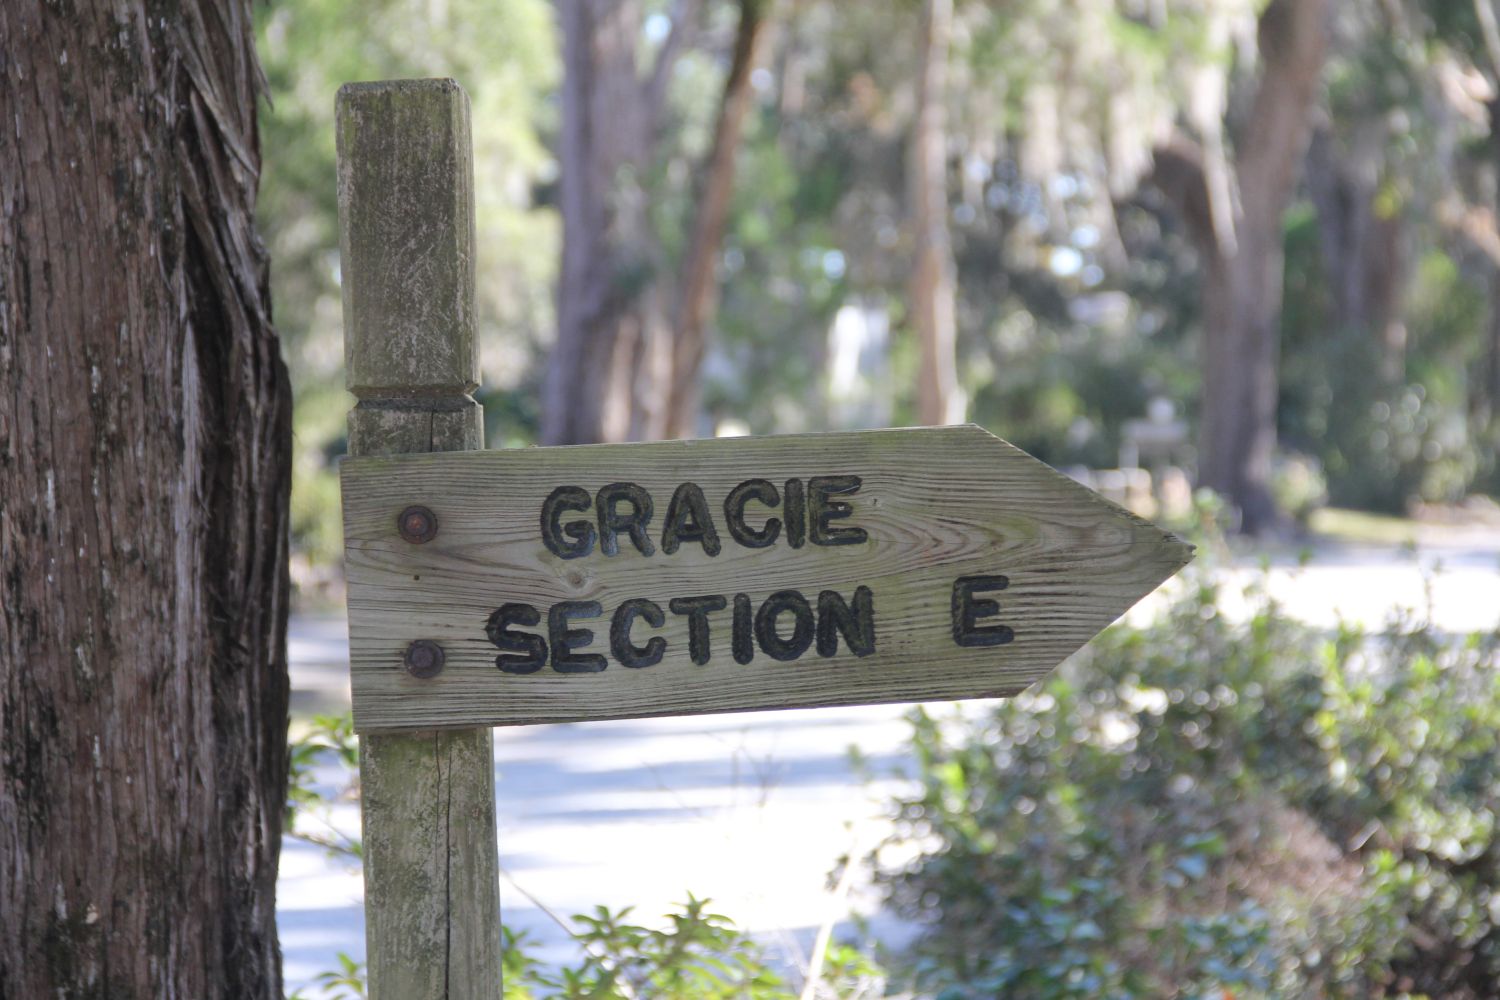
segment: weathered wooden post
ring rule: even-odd
[[[482,449],[484,436],[481,406],[469,395],[479,381],[474,320],[474,221],[469,105],[465,92],[451,79],[347,84],[337,98],[338,177],[347,387],[359,400],[349,415],[349,452],[353,457]],[[497,1000],[501,993],[492,729],[479,728],[363,733],[360,754],[369,991],[374,1000]],[[444,650],[436,643],[415,641],[397,651],[413,681],[442,671]],[[400,535],[412,546],[423,544],[439,526],[425,507],[401,512]]]

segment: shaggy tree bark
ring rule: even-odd
[[[698,24],[701,0],[681,0],[674,9],[672,30],[647,74],[637,71],[636,50],[643,15],[640,0],[563,0],[559,7],[564,43],[560,184],[564,237],[557,296],[558,332],[543,388],[541,438],[546,445],[659,438],[669,433],[690,435],[697,408],[697,379],[716,296],[717,261],[732,192],[735,158],[750,97],[750,76],[765,28],[770,0],[741,0],[734,55],[723,95],[713,145],[703,168],[700,198],[678,288],[668,287],[661,251],[650,228],[644,177],[658,155],[667,87],[675,62]]]
[[[52,4],[36,0],[0,4],[0,450],[0,943],[0,996],[18,998],[281,997],[274,903],[287,765],[286,546],[291,396],[270,320],[265,254],[252,226],[259,160],[254,104],[261,85],[247,0]]]
[[[1276,440],[1277,370],[1283,271],[1282,221],[1308,141],[1327,45],[1327,0],[1272,0],[1259,17],[1258,38],[1261,66],[1248,117],[1236,138],[1232,170],[1238,193],[1229,233],[1217,229],[1201,149],[1181,136],[1156,151],[1153,180],[1177,204],[1198,245],[1204,263],[1202,373],[1202,415],[1198,461],[1198,482],[1224,494],[1239,509],[1243,531],[1253,534],[1275,528],[1281,521],[1269,485]]]
[[[956,278],[947,218],[945,95],[952,10],[951,0],[926,0],[923,7],[917,112],[912,133],[908,171],[909,197],[914,253],[909,284],[911,318],[919,339],[918,414],[921,424],[932,425],[962,422],[966,405],[956,375]]]

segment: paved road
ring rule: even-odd
[[[496,731],[496,774],[505,922],[533,933],[551,961],[571,957],[566,936],[538,905],[565,916],[601,904],[636,907],[640,917],[653,918],[693,891],[760,935],[788,962],[795,963],[822,921],[849,908],[832,903],[826,885],[829,869],[854,843],[872,844],[884,829],[881,804],[898,784],[890,777],[866,786],[848,760],[848,748],[857,746],[881,775],[905,762],[903,708],[879,707],[514,728]],[[1424,612],[1431,602],[1435,624],[1451,632],[1493,628],[1500,620],[1500,532],[1447,532],[1423,538],[1418,552],[1366,546],[1323,548],[1310,566],[1274,565],[1264,577],[1253,564],[1233,570],[1226,603],[1245,608],[1236,591],[1259,578],[1290,613],[1327,627],[1342,618],[1379,628],[1395,607]],[[332,965],[337,951],[364,954],[359,873],[304,844],[288,842],[280,876],[280,918],[289,989]],[[347,706],[346,647],[342,617],[298,617],[292,624],[291,651],[295,713]],[[359,822],[352,807],[333,812],[332,822],[352,834]],[[343,776],[331,767],[319,775],[330,788]],[[855,907],[871,912],[874,902],[856,891]],[[878,921],[876,930],[892,936],[901,929]],[[1150,605],[1133,614],[1138,619],[1152,614]]]
[[[871,846],[881,830],[882,805],[897,783],[888,777],[867,784],[856,774],[847,750],[857,745],[871,771],[882,776],[904,762],[905,708],[889,706],[512,728],[496,731],[496,770],[503,909],[507,924],[525,929],[546,946],[545,957],[554,961],[574,958],[561,929],[537,904],[561,916],[588,911],[595,905],[634,906],[640,916],[654,919],[691,892],[714,899],[719,910],[760,935],[790,964],[796,964],[825,918],[847,916],[848,905],[834,907],[825,883],[837,858],[857,845]],[[319,849],[289,840],[281,869],[280,917],[289,988],[332,965],[336,952],[363,953],[360,877],[356,870],[325,857]],[[295,674],[328,680],[342,620],[298,619],[295,649],[322,652],[325,663],[299,663]],[[358,816],[344,807],[330,817],[347,834],[357,830]],[[344,780],[338,769],[329,767],[319,774],[328,789]],[[303,701],[331,702],[326,687]]]

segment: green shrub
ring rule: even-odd
[[[574,936],[584,953],[581,963],[550,972],[526,954],[526,936],[505,931],[503,944],[505,1000],[593,1000],[629,1000],[641,997],[671,997],[686,1000],[788,1000],[795,995],[769,967],[759,946],[726,917],[707,910],[707,902],[690,896],[679,912],[668,914],[669,926],[657,930],[629,922],[630,908],[613,913],[601,905],[593,914],[573,917],[579,929]]]
[[[650,928],[629,922],[630,908],[613,912],[602,906],[589,915],[574,916],[577,931],[570,931],[584,955],[578,963],[551,970],[533,956],[529,936],[502,926],[502,975],[504,1000],[795,1000],[800,994],[775,971],[761,947],[727,917],[708,910],[708,901],[690,896],[678,911],[668,914],[666,928]],[[855,1000],[882,995],[885,975],[866,956],[846,946],[832,946],[825,956],[823,981],[816,995],[823,1000]],[[365,965],[340,952],[338,969],[319,974],[313,984],[330,1000],[359,1000],[367,995]],[[288,1000],[309,1000],[305,991],[296,991]]]
[[[285,835],[324,847],[333,856],[342,856],[358,859],[362,857],[362,842],[343,833],[331,822],[330,811],[335,803],[358,800],[358,738],[354,732],[352,715],[348,712],[338,715],[317,714],[297,725],[288,745],[288,785],[283,828]],[[330,757],[342,767],[348,779],[342,787],[327,795],[316,787],[314,769],[319,761]]]
[[[1421,622],[1402,619],[1378,636],[1346,628],[1330,638],[1296,623],[1263,598],[1254,618],[1234,624],[1218,612],[1218,587],[1201,572],[1163,621],[1145,630],[1111,629],[1044,685],[981,715],[912,715],[918,771],[913,793],[897,802],[897,829],[875,857],[877,880],[897,912],[922,924],[904,970],[921,995],[943,998],[1367,997],[1372,996],[1494,997],[1500,990],[1500,682],[1493,636],[1446,639]]]

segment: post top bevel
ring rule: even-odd
[[[342,101],[365,95],[373,95],[391,92],[442,93],[458,93],[467,98],[467,92],[455,79],[444,77],[396,79],[370,81],[346,82],[338,90],[338,100]]]

